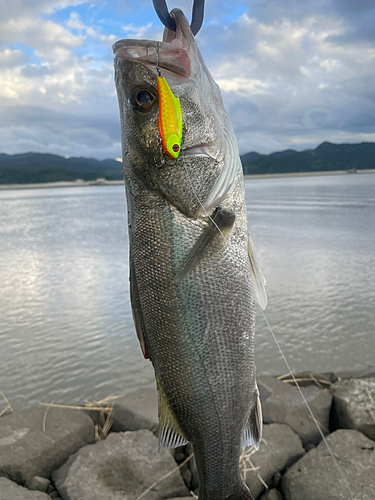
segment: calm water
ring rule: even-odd
[[[38,404],[42,402],[80,403],[84,400],[122,394],[154,382],[150,363],[142,358],[132,323],[128,285],[128,248],[124,188],[119,186],[0,191],[0,386],[16,409]],[[375,361],[375,174],[344,176],[254,180],[246,182],[249,223],[263,271],[268,281],[269,304],[266,314],[292,366],[297,369],[327,370],[360,368]],[[259,373],[283,373],[287,371],[259,312],[257,319],[256,359]]]

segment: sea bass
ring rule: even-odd
[[[114,44],[116,85],[120,110],[123,166],[128,208],[128,225],[130,248],[130,288],[134,322],[144,356],[153,362],[159,397],[159,448],[173,448],[189,442],[193,444],[199,479],[199,500],[227,500],[252,499],[240,475],[239,458],[241,447],[260,444],[262,421],[260,403],[255,376],[254,353],[254,290],[261,306],[265,307],[264,279],[254,259],[252,243],[248,233],[243,177],[236,139],[217,86],[204,63],[187,20],[181,10],[175,9],[170,14],[176,20],[177,32],[165,28],[163,42],[143,40],[121,40]],[[158,78],[161,74],[166,79],[174,97],[179,99],[183,123],[181,153],[175,159],[165,154],[160,136]]]

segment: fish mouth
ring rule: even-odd
[[[122,58],[134,62],[138,62],[147,66],[156,73],[156,66],[169,72],[178,77],[190,78],[191,72],[191,61],[188,53],[192,42],[194,39],[188,22],[183,12],[179,9],[173,9],[170,14],[176,21],[176,31],[172,31],[165,27],[162,42],[149,40],[127,39],[117,41],[113,46],[113,51],[116,58]]]

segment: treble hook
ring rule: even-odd
[[[176,31],[176,24],[175,20],[171,17],[165,0],[153,0],[153,4],[156,12],[163,25],[172,31]],[[204,12],[204,0],[194,0],[193,4],[192,13],[192,20],[190,26],[192,32],[194,36],[198,33],[201,27],[203,22]]]

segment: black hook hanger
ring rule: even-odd
[[[168,8],[165,0],[153,0],[153,4],[156,12],[163,25],[172,31],[176,31],[176,24],[174,19],[170,16]],[[204,0],[194,0],[193,4],[192,13],[192,20],[190,26],[192,32],[194,36],[198,33],[203,23],[204,11]]]

